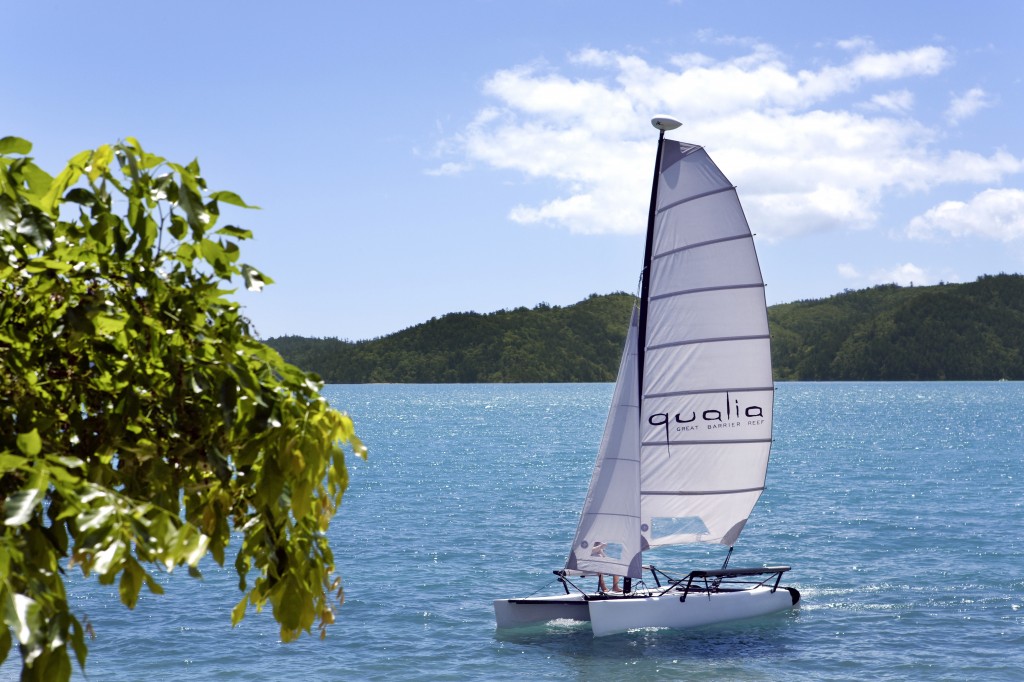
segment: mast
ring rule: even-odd
[[[659,136],[653,175],[651,196],[646,234],[644,259],[641,277],[641,284],[637,347],[637,377],[638,419],[643,422],[644,375],[644,366],[647,331],[648,302],[653,245],[654,229],[657,211],[657,194],[660,177],[663,145],[665,132],[680,127],[682,123],[668,116],[657,116],[651,119],[652,125],[659,130]],[[631,592],[631,579],[625,576],[623,587],[625,593]],[[642,423],[639,427],[642,434]]]
[[[647,324],[650,271],[652,259],[654,228],[657,210],[657,193],[659,184],[664,136],[666,131],[676,129],[683,124],[670,116],[657,116],[651,119],[652,126],[659,130],[659,136],[653,178],[645,245],[645,252],[641,278],[638,339],[637,343],[638,403],[641,407],[639,416],[642,421],[643,409],[642,411],[644,388],[644,365],[647,331]]]

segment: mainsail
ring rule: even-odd
[[[764,287],[751,234],[734,188],[701,147],[664,139],[660,143],[639,313],[633,317],[595,470],[566,569],[640,577],[641,551],[656,546],[703,542],[733,546],[763,489],[770,450],[774,393]]]

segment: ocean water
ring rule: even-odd
[[[800,609],[762,619],[687,631],[647,630],[594,640],[585,624],[555,623],[513,633],[495,632],[491,599],[526,595],[546,586],[566,557],[611,395],[611,385],[328,386],[325,396],[350,412],[370,450],[369,462],[351,462],[351,486],[330,533],[348,597],[325,641],[312,636],[285,646],[269,613],[250,613],[238,628],[230,627],[230,610],[239,598],[232,569],[206,564],[202,582],[181,574],[159,576],[167,595],[144,594],[134,612],[119,605],[116,588],[74,578],[69,587],[75,609],[95,628],[85,677],[75,669],[75,680],[614,680],[626,679],[819,680],[1024,680],[1024,385],[1018,383],[782,383],[777,389],[775,441],[766,489],[737,546],[731,565],[789,564],[787,581],[804,595]],[[647,556],[661,567],[717,568],[725,555],[721,548],[660,550]],[[17,653],[0,668],[0,680],[17,679]]]

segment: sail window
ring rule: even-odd
[[[594,541],[592,545],[589,545],[590,553],[591,557],[609,558],[621,560],[623,556],[624,548],[622,544],[613,542]],[[588,548],[588,543],[583,543],[584,550]]]
[[[654,517],[651,521],[651,538],[655,540],[659,538],[676,535],[708,535],[709,530],[701,518],[696,516],[687,516],[685,517]]]

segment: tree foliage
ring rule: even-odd
[[[973,283],[904,288],[893,284],[845,292],[821,300],[806,300],[772,306],[768,309],[775,377],[779,380],[973,380],[1024,379],[1024,277],[1017,275],[983,276]],[[543,305],[488,314],[452,313],[382,338],[357,342],[289,336],[267,340],[290,361],[335,383],[410,382],[430,383],[614,381],[634,297],[622,293],[591,297],[565,308]]]
[[[973,283],[901,288],[891,284],[858,291],[848,291],[826,299],[772,306],[769,311],[776,378],[810,380],[1024,380],[1024,277],[1017,275],[984,275]]]
[[[345,449],[364,455],[350,418],[328,407],[316,378],[284,362],[277,352],[254,339],[237,304],[228,299],[234,279],[256,289],[271,280],[239,260],[239,243],[252,235],[235,225],[217,226],[223,205],[248,207],[236,193],[208,190],[196,161],[183,166],[146,152],[132,139],[78,154],[54,177],[32,162],[27,140],[0,138],[0,496],[3,522],[0,535],[0,663],[17,643],[25,681],[69,679],[71,651],[85,668],[87,628],[69,609],[63,578],[72,569],[118,587],[121,601],[132,609],[144,585],[152,593],[162,592],[154,573],[184,566],[196,576],[198,561],[208,553],[221,565],[231,543],[242,596],[230,619],[238,624],[250,606],[260,609],[270,602],[284,641],[331,623],[342,593],[325,533],[347,485]]]
[[[313,339],[291,336],[268,340],[285,358],[333,383],[480,383],[585,382],[614,381],[635,297],[627,293],[593,296],[572,306],[560,307],[541,304],[530,310],[525,307],[488,314],[452,313],[382,338],[354,343],[332,339]]]

